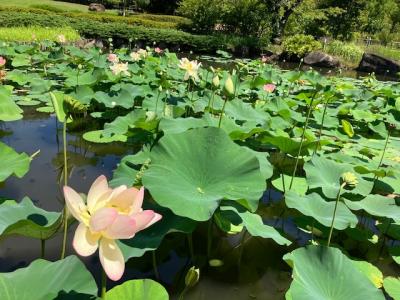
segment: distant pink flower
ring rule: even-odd
[[[0,57],[0,67],[3,67],[6,63],[6,59],[1,56]]]
[[[122,239],[131,239],[138,232],[150,226],[160,220],[163,217],[151,210],[143,210],[142,206],[144,195],[144,188],[137,189],[133,187],[129,188],[123,185],[113,189],[109,187],[106,177],[102,175],[95,180],[88,193],[86,204],[79,193],[67,186],[64,186],[64,194],[67,207],[72,216],[79,221],[73,240],[73,246],[77,253],[82,256],[91,256],[99,247],[99,255],[101,264],[106,274],[111,280],[116,281],[122,277],[125,267],[125,261],[122,253],[118,245],[115,240]]]
[[[164,51],[160,48],[158,47],[157,47],[154,49],[155,53],[160,54]]]
[[[269,92],[267,93],[271,93],[275,91],[276,87],[276,85],[272,84],[265,84],[263,87],[264,91]]]
[[[129,76],[130,74],[128,70],[128,65],[127,61],[126,63],[115,63],[109,67],[114,75],[120,75],[121,73],[125,75],[125,76]]]
[[[108,61],[112,63],[118,63],[119,61],[119,59],[117,55],[112,53],[110,53],[107,57]]]
[[[264,63],[266,63],[268,60],[267,56],[263,55],[262,54],[261,61]]]
[[[59,43],[64,44],[62,43],[66,43],[66,39],[65,35],[61,34],[57,36],[57,38],[59,42]]]

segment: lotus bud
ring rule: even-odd
[[[83,68],[82,64],[79,64],[78,67],[79,70],[83,69]]]
[[[213,78],[212,82],[214,87],[217,88],[219,87],[220,83],[220,81],[218,75],[217,75]]]
[[[227,94],[230,94],[228,95],[233,96],[235,91],[234,86],[233,80],[232,79],[230,75],[226,80],[225,83],[224,88]]]
[[[351,172],[346,172],[342,174],[342,179],[345,184],[350,187],[355,187],[358,183],[358,182],[357,178],[355,174]]]
[[[188,271],[185,277],[185,283],[186,287],[194,287],[197,283],[199,280],[200,276],[200,272],[199,268],[195,268],[193,265]]]
[[[158,89],[160,93],[161,92],[162,92],[163,89],[161,85],[160,85]]]

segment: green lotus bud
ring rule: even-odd
[[[355,174],[351,172],[346,172],[342,174],[342,179],[345,184],[350,187],[355,187],[358,183],[358,182],[357,178]]]
[[[225,83],[224,88],[227,94],[230,94],[228,95],[233,96],[235,91],[234,86],[233,80],[232,79],[230,75],[226,80]]]
[[[83,69],[83,68],[82,64],[79,64],[78,67],[79,70]]]
[[[160,85],[158,89],[160,93],[161,92],[162,92],[163,89],[161,85]]]
[[[199,280],[200,276],[200,271],[199,269],[192,266],[188,271],[185,277],[185,283],[186,287],[192,287],[196,285]]]
[[[220,83],[220,81],[218,75],[217,75],[213,78],[212,82],[214,87],[217,88],[219,87]]]

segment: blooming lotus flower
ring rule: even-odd
[[[107,57],[108,61],[112,63],[118,63],[119,61],[119,59],[117,55],[113,53],[110,53]]]
[[[116,63],[109,67],[114,75],[118,75],[122,73],[123,74],[127,76],[131,75],[130,74],[128,70],[128,63]]]
[[[148,56],[148,54],[147,50],[143,49],[140,49],[136,52],[143,58],[144,58]]]
[[[137,61],[141,60],[141,55],[137,52],[133,52],[130,54],[130,58],[131,57],[133,61]]]
[[[61,34],[57,36],[57,38],[59,42],[59,43],[64,44],[62,43],[66,43],[66,39],[65,35]]]
[[[275,92],[273,91],[276,89],[276,85],[272,84],[267,84],[263,86],[264,91],[268,92],[269,93]]]
[[[6,59],[4,57],[0,56],[0,67],[3,67],[6,63]]]
[[[198,80],[199,79],[198,74],[198,69],[200,68],[201,64],[202,63],[197,63],[197,60],[191,61],[190,61],[186,58],[182,58],[179,63],[178,67],[186,71],[184,78],[184,80],[188,80],[190,77],[194,79],[194,80]]]
[[[82,256],[87,256],[92,255],[99,247],[99,255],[101,264],[105,272],[110,279],[116,281],[122,277],[125,267],[125,263],[123,255],[115,240],[120,239],[130,239],[138,232],[150,226],[160,220],[163,217],[151,210],[142,210],[142,206],[144,194],[144,188],[137,189],[132,187],[121,186],[114,189],[109,188],[106,177],[102,175],[95,180],[88,193],[86,204],[78,193],[70,187],[64,185],[64,194],[67,207],[72,216],[79,221],[73,240],[73,246],[77,253]]]
[[[262,55],[261,60],[263,63],[269,62],[268,61],[268,57],[264,55]]]
[[[157,47],[154,49],[155,53],[160,54],[164,51],[160,48],[158,47]]]

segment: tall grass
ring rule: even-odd
[[[341,60],[346,66],[354,67],[358,65],[362,58],[364,52],[363,48],[353,43],[348,43],[335,40],[326,45],[324,50],[329,54],[335,56]]]
[[[0,0],[0,5],[9,6],[16,6],[29,7],[37,5],[46,5],[55,7],[63,10],[64,11],[72,11],[76,10],[81,11],[88,11],[88,6],[79,4],[65,2],[50,0]],[[97,1],[92,1],[95,2]]]
[[[367,47],[365,46],[364,48],[365,52],[376,54],[384,57],[387,58],[400,61],[400,49],[392,48],[386,46],[380,45],[372,45]]]
[[[34,27],[17,27],[1,28],[0,26],[0,41],[17,41],[21,42],[40,41],[48,40],[53,41],[57,41],[60,34],[64,35],[67,41],[68,42],[77,41],[80,37],[76,30],[68,27],[56,28]]]

